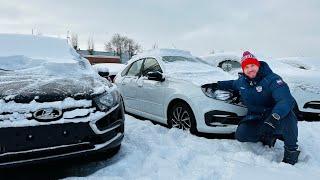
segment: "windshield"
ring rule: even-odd
[[[202,62],[193,57],[176,56],[175,56],[163,56],[162,59],[165,63],[178,62]]]

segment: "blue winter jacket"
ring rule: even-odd
[[[290,92],[288,85],[284,82],[280,76],[272,72],[269,66],[266,62],[260,61],[260,68],[257,75],[254,79],[249,79],[246,75],[241,75],[238,80],[220,81],[218,83],[218,89],[230,91],[241,96],[242,103],[246,106],[248,110],[248,114],[243,120],[252,120],[264,118],[272,113],[277,113],[282,118],[288,115],[289,112],[293,109],[295,102],[293,97]]]

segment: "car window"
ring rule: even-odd
[[[159,64],[156,59],[152,58],[147,58],[144,63],[142,74],[144,76],[146,76],[148,72],[155,72],[157,71],[163,73],[163,72]]]
[[[139,60],[133,63],[127,73],[127,76],[140,76],[141,67],[143,62],[143,59],[142,59],[140,60]]]

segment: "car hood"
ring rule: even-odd
[[[192,83],[197,86],[200,86],[205,84],[217,82],[217,81],[235,79],[238,77],[225,72],[221,69],[204,64],[200,63],[196,63],[186,62],[182,63],[180,62],[178,63],[169,63],[165,64],[166,73],[166,77],[177,80],[183,80]]]
[[[2,62],[7,62],[2,59],[5,58],[9,61],[7,64],[2,63],[0,66],[0,99],[4,99],[6,101],[14,100],[15,102],[26,103],[35,100],[38,102],[45,102],[58,101],[70,97],[77,99],[86,99],[93,95],[105,92],[111,85],[108,81],[102,78],[91,68],[90,64],[85,61],[75,61],[75,63],[60,63],[46,62],[18,56],[18,57],[1,57]]]

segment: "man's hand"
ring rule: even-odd
[[[276,140],[275,136],[274,135],[275,130],[280,123],[280,119],[279,115],[274,113],[275,114],[273,114],[265,120],[263,126],[261,128],[261,140],[264,145],[268,145],[269,147],[273,147]]]

